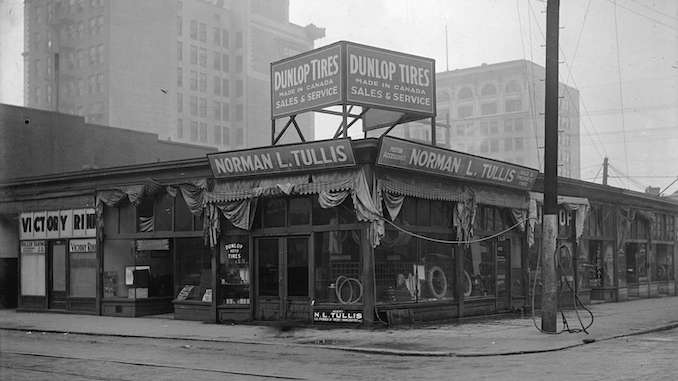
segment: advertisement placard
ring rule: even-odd
[[[94,237],[96,234],[96,216],[95,209],[91,208],[84,209],[47,211],[27,212],[20,214],[19,222],[20,240],[41,239],[57,239],[77,237]]]
[[[363,323],[363,313],[359,311],[348,311],[337,309],[331,310],[313,310],[313,322],[325,322],[348,323]]]
[[[530,190],[538,174],[538,170],[463,153],[389,137],[383,137],[381,144],[377,164],[379,165],[418,171],[430,174],[471,180],[525,190]]]
[[[340,44],[334,44],[327,47],[318,49],[284,60],[276,62],[271,65],[271,80],[272,114],[273,118],[295,114],[305,111],[324,107],[340,103],[342,98],[341,90],[342,74],[341,66],[342,60],[342,50]]]
[[[351,43],[347,43],[347,103],[352,103],[390,110],[418,113],[424,116],[435,116],[435,68],[434,60]]]
[[[208,154],[208,159],[213,173],[216,178],[220,178],[287,173],[308,170],[346,167],[355,166],[355,161],[350,139],[338,139],[290,145],[268,147],[256,149]]]

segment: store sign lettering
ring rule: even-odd
[[[363,323],[363,316],[362,312],[349,311],[339,310],[332,310],[328,311],[313,311],[313,322],[334,322],[357,323]]]
[[[73,239],[69,241],[69,253],[90,253],[96,251],[96,239]]]
[[[45,241],[22,241],[20,244],[20,250],[21,254],[45,254],[46,250],[45,249]]]
[[[242,243],[229,243],[224,245],[224,249],[222,255],[221,262],[224,263],[229,259],[236,260],[240,260],[242,256],[241,251],[244,246]]]
[[[33,212],[21,213],[19,221],[20,235],[20,240],[41,239],[55,239],[77,237],[92,237],[96,235],[96,216],[95,209],[91,208],[85,209],[77,209]]]
[[[220,178],[291,172],[315,169],[321,169],[354,166],[355,162],[349,138],[337,140],[322,141],[309,143],[230,152],[225,152],[207,155],[214,176]]]
[[[462,153],[394,138],[384,137],[381,144],[377,164],[384,166],[413,170],[449,177],[473,180],[486,183],[497,184],[520,189],[530,189],[537,178],[538,170]]]

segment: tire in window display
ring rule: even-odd
[[[337,299],[341,304],[355,304],[359,302],[362,298],[363,294],[363,287],[361,282],[356,278],[352,278],[341,275],[336,279],[335,286],[335,291]]]

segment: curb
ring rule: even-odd
[[[219,338],[204,338],[173,336],[174,337],[133,334],[100,333],[92,332],[77,332],[49,329],[33,329],[14,327],[0,327],[0,330],[23,332],[37,332],[91,336],[169,340],[180,340],[216,343],[225,343],[259,345],[276,345],[292,347],[325,349],[368,354],[419,357],[457,357],[461,358],[509,356],[544,353],[560,351],[604,341],[608,341],[621,338],[641,335],[678,328],[678,321],[663,325],[644,329],[633,332],[597,338],[586,338],[577,343],[542,349],[509,351],[505,352],[477,353],[472,352],[466,353],[459,353],[444,351],[414,351],[366,347],[357,347],[330,345],[294,343],[269,341],[239,340],[231,340]]]

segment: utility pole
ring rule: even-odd
[[[607,185],[608,183],[608,165],[609,165],[608,161],[608,157],[606,157],[604,158],[603,167],[603,178],[602,183],[603,185]]]
[[[542,238],[542,266],[543,286],[541,304],[541,327],[543,331],[553,333],[557,332],[558,288],[555,259],[557,231],[558,233],[557,212],[558,124],[558,72],[559,12],[559,0],[547,0],[546,21],[546,67],[545,90],[545,139],[544,162],[544,196]]]

